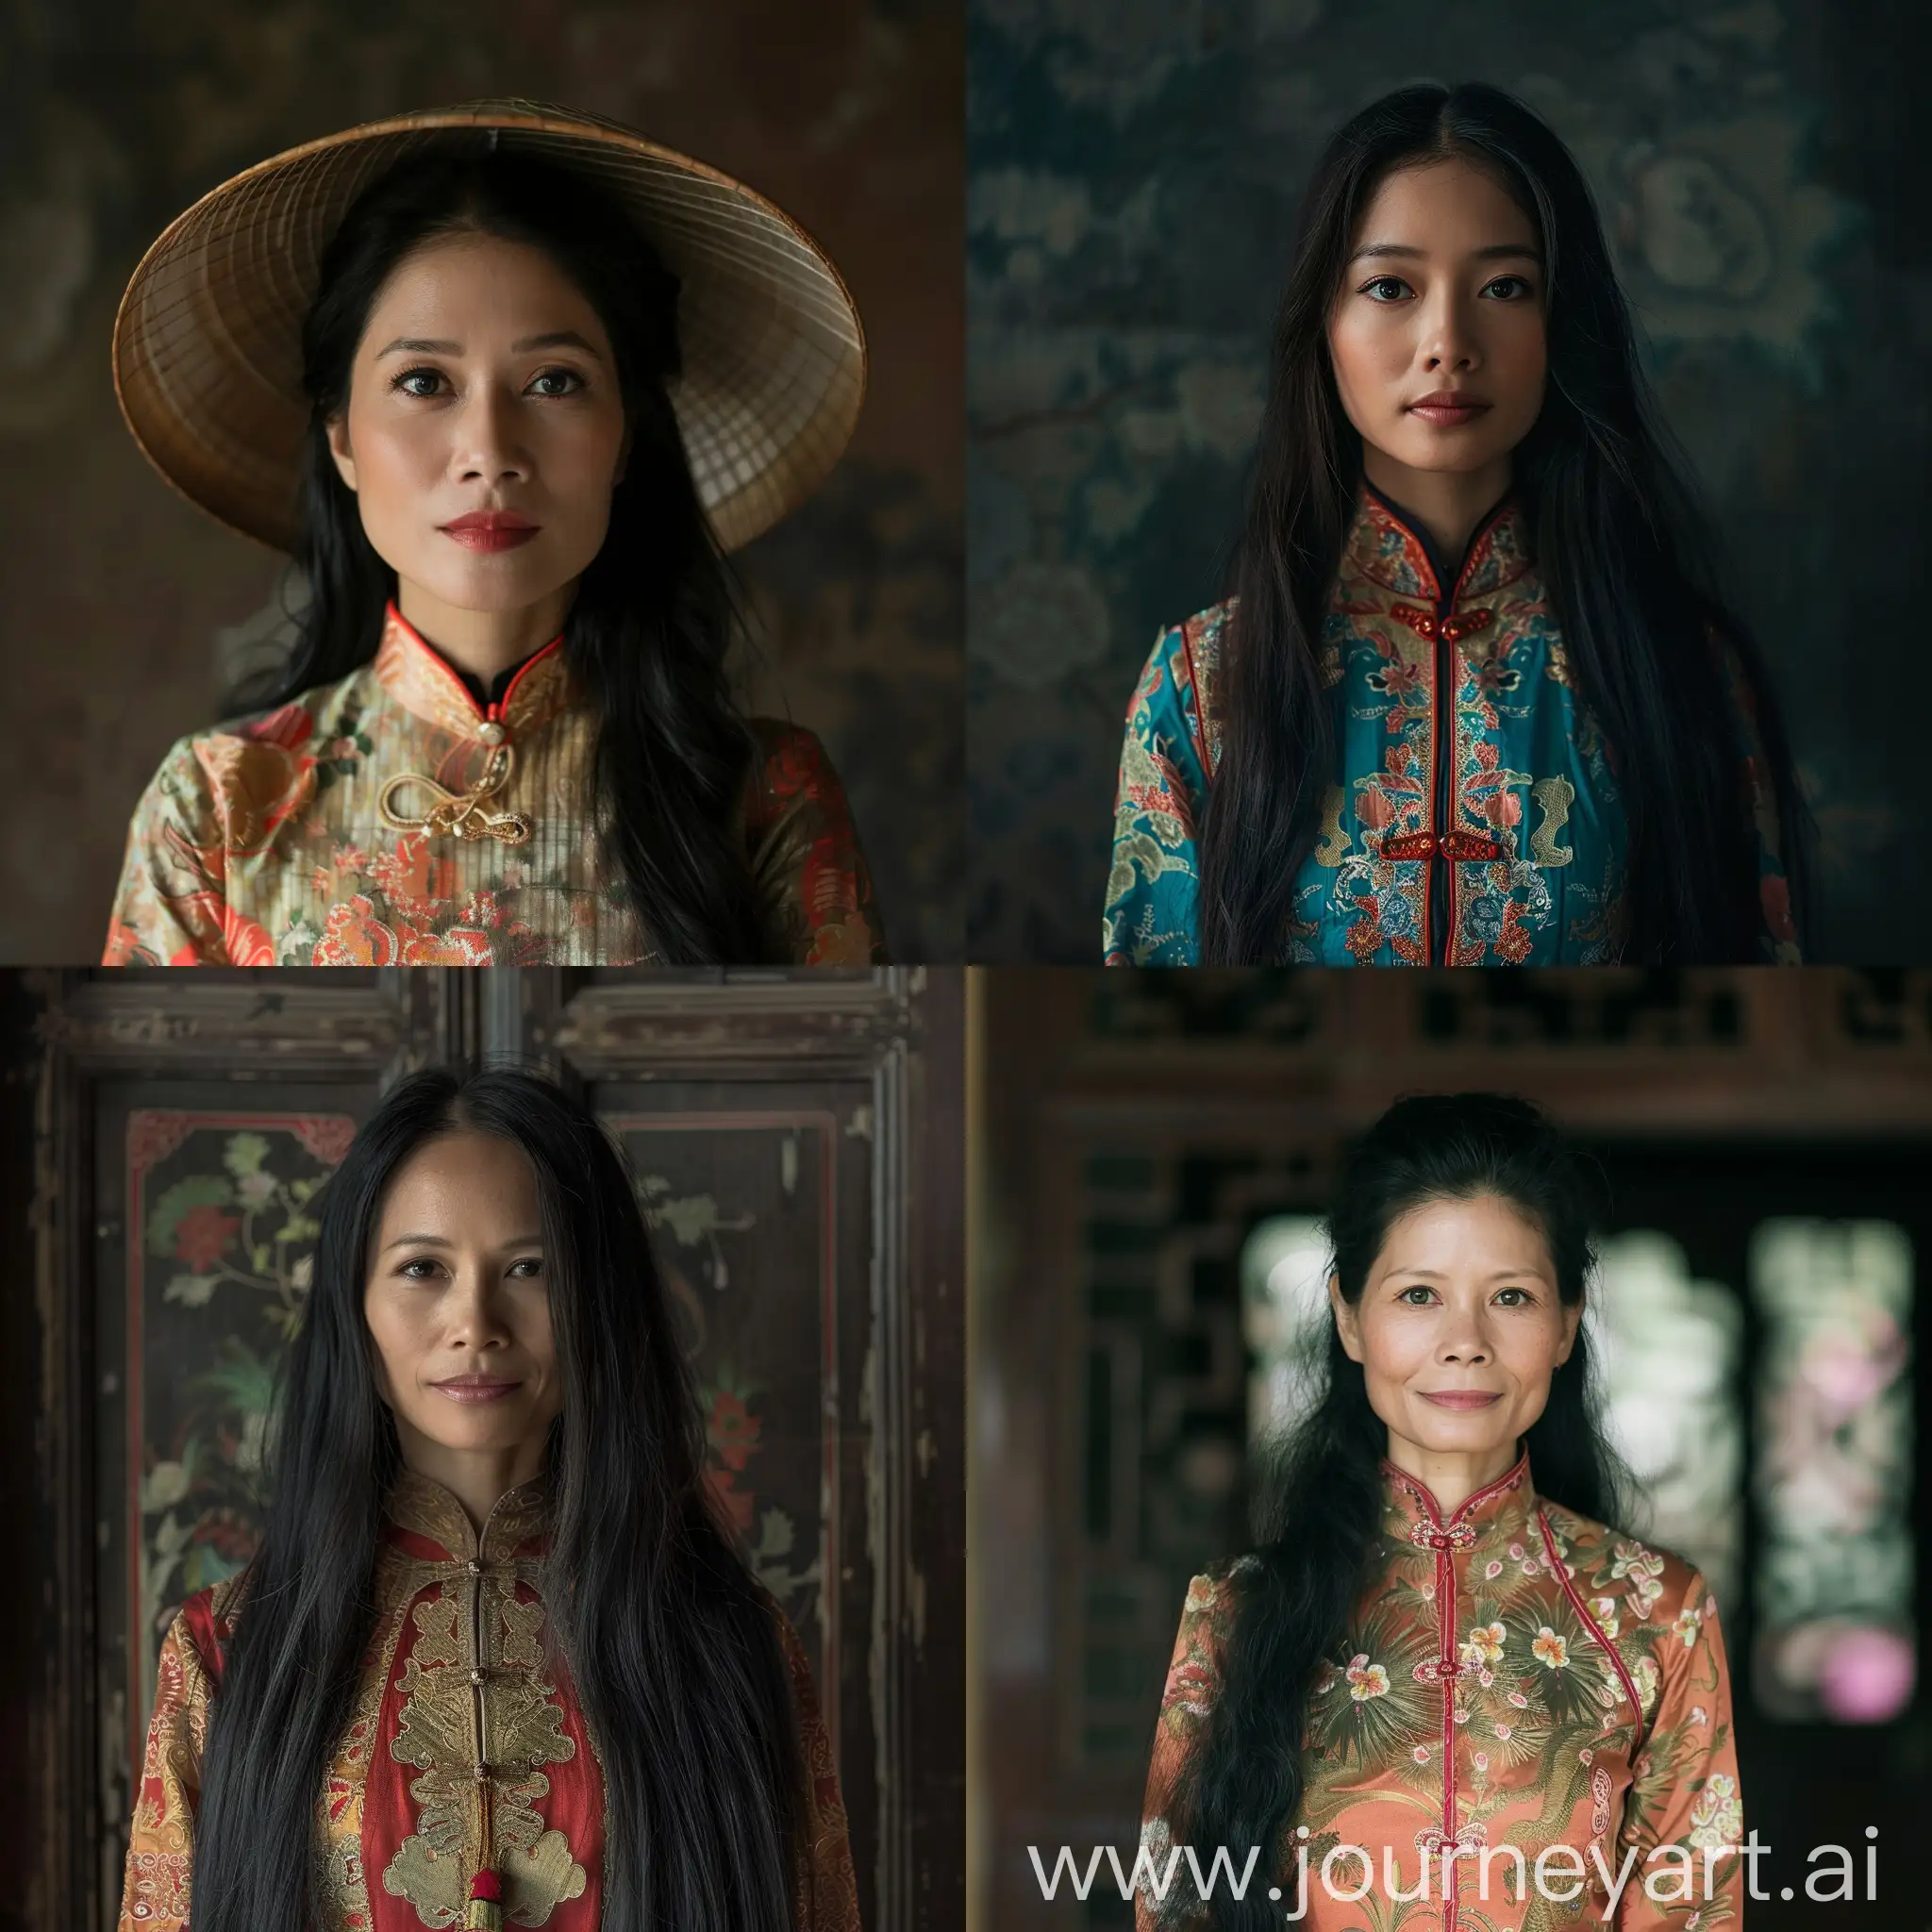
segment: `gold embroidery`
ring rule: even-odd
[[[1531,788],[1532,797],[1544,815],[1532,835],[1530,853],[1532,862],[1540,866],[1554,867],[1568,865],[1574,858],[1574,849],[1555,842],[1566,825],[1576,795],[1574,788],[1567,778],[1557,775],[1538,780]]]
[[[541,1766],[571,1760],[575,1754],[553,1684],[544,1677],[543,1604],[516,1598],[518,1580],[535,1587],[541,1565],[514,1551],[543,1527],[544,1490],[540,1480],[501,1497],[477,1538],[463,1508],[441,1485],[406,1474],[390,1499],[391,1519],[450,1550],[455,1561],[408,1566],[435,1590],[412,1612],[417,1636],[399,1685],[402,1703],[391,1755],[422,1772],[408,1788],[418,1807],[417,1830],[399,1847],[382,1874],[385,1890],[410,1902],[423,1924],[435,1928],[460,1924],[472,1872],[487,1862],[503,1877],[506,1924],[544,1925],[558,1903],[582,1895],[589,1878],[563,1832],[546,1827],[536,1807],[552,1788]]]
[[[1325,794],[1319,841],[1314,852],[1315,862],[1325,867],[1339,867],[1347,856],[1351,841],[1341,824],[1341,815],[1346,796],[1341,787],[1331,787]]]
[[[371,1920],[366,1874],[361,1857],[361,1826],[372,1750],[377,1730],[383,1695],[389,1684],[409,1599],[414,1593],[412,1567],[400,1562],[387,1550],[377,1559],[378,1636],[367,1654],[350,1722],[338,1742],[316,1809],[316,1830],[312,1845],[313,1894],[327,1932],[369,1926]]]

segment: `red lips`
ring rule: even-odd
[[[500,510],[475,510],[441,526],[442,533],[465,547],[483,552],[494,552],[515,547],[530,540],[541,530],[541,525],[516,511]]]
[[[1407,411],[1438,426],[1458,426],[1474,420],[1491,406],[1466,391],[1438,390],[1406,406]]]

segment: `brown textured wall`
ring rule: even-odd
[[[824,737],[851,793],[897,958],[962,958],[961,490],[963,19],[957,0],[0,0],[0,614],[11,747],[0,832],[0,959],[81,963],[98,957],[130,808],[170,741],[216,717],[220,636],[263,612],[279,562],[172,495],[136,450],[113,402],[108,346],[114,308],[139,254],[172,216],[231,173],[294,142],[416,106],[509,92],[569,103],[625,120],[741,177],[783,206],[824,244],[855,291],[873,351],[870,394],[854,445],[821,496],[740,557],[762,646],[748,687],[757,708],[784,710]]]

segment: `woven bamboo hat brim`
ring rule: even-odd
[[[500,144],[594,175],[618,196],[681,283],[679,325],[683,372],[670,389],[696,484],[721,546],[734,550],[795,508],[825,479],[851,436],[864,393],[865,348],[857,308],[831,260],[783,211],[734,179],[618,125],[566,108],[506,98],[410,113],[354,128],[275,155],[211,191],[167,227],[137,267],[116,316],[113,353],[116,391],[136,441],[172,485],[224,523],[283,551],[295,544],[300,459],[310,408],[301,383],[300,328],[318,284],[321,253],[358,192],[394,163],[431,146]]]

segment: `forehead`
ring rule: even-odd
[[[588,295],[547,251],[533,244],[494,236],[466,233],[437,238],[413,248],[395,264],[372,305],[365,334],[384,339],[395,333],[447,337],[512,338],[542,329],[575,329],[602,346],[604,325]]]
[[[1355,248],[1393,243],[1435,258],[1513,244],[1534,251],[1538,241],[1535,224],[1492,172],[1459,158],[1398,169],[1380,183],[1361,212],[1353,239]]]
[[[435,1228],[451,1235],[490,1227],[506,1218],[527,1222],[538,1202],[537,1175],[527,1157],[514,1142],[493,1136],[465,1130],[439,1135],[418,1146],[397,1165],[383,1198],[378,1227]]]
[[[1425,1272],[1445,1275],[1484,1274],[1506,1271],[1555,1279],[1547,1238],[1537,1222],[1513,1203],[1490,1194],[1466,1199],[1424,1201],[1392,1220],[1375,1262],[1375,1273]]]

